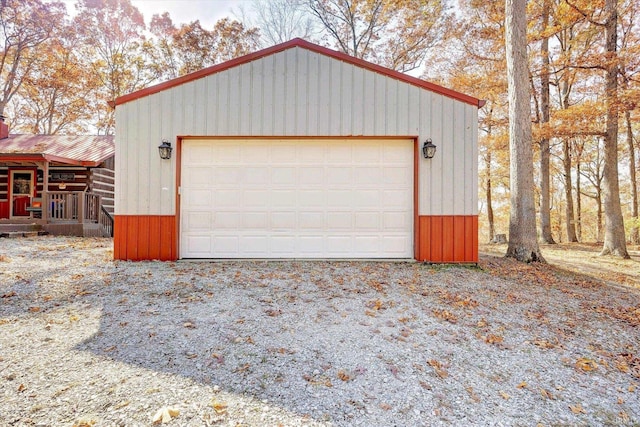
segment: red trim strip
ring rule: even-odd
[[[420,233],[419,240],[418,260],[436,263],[478,263],[478,215],[439,215],[437,216],[420,216],[418,220]]]
[[[164,261],[172,261],[177,259],[177,250],[175,224],[175,216],[171,215],[115,215],[114,220],[114,259],[135,261],[156,259]]]
[[[402,73],[348,55],[342,52],[335,51],[306,41],[300,38],[296,38],[287,42],[280,44],[200,70],[190,74],[121,96],[109,103],[113,107],[153,94],[160,92],[173,87],[205,77],[264,57],[293,48],[298,47],[342,61],[407,83],[481,108],[485,103],[485,101]]]

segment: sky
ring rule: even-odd
[[[224,17],[236,18],[232,11],[238,12],[243,6],[245,10],[249,10],[253,0],[131,0],[131,3],[142,12],[146,23],[149,24],[151,18],[153,14],[161,14],[168,11],[175,25],[191,22],[199,19],[201,23],[205,27],[212,27],[215,22]],[[67,5],[67,9],[70,13],[74,14],[76,0],[62,0]]]
[[[233,17],[232,10],[238,10],[242,4],[246,8],[250,7],[252,0],[131,0],[131,3],[139,9],[143,14],[146,21],[148,24],[153,14],[160,14],[166,11],[169,12],[174,24],[187,23],[199,19],[203,26],[208,27],[212,26],[218,20],[226,16]]]

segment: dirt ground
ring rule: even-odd
[[[546,261],[551,265],[559,269],[592,277],[607,282],[640,289],[640,246],[629,246],[628,249],[631,259],[624,259],[608,256],[598,256],[602,248],[602,243],[562,243],[551,245],[541,245],[541,251]],[[481,256],[503,256],[506,252],[507,244],[485,244],[480,247]]]

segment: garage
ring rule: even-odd
[[[414,141],[405,139],[187,139],[182,144],[180,245],[182,258],[413,258],[413,189]]]
[[[114,101],[116,125],[114,258],[118,260],[245,259],[409,259],[439,263],[475,263],[478,259],[478,110],[484,102],[476,98],[297,38],[217,65],[121,96]]]

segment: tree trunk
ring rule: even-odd
[[[509,108],[510,177],[510,207],[509,241],[506,256],[515,258],[519,261],[526,262],[544,261],[539,248],[536,233],[536,217],[534,197],[533,166],[532,137],[530,99],[528,83],[528,66],[526,32],[526,0],[506,0],[505,27],[506,54]]]
[[[604,244],[600,255],[613,255],[625,258],[630,258],[626,247],[625,232],[620,201],[619,187],[617,142],[618,134],[618,98],[617,93],[618,89],[617,36],[617,0],[605,0],[605,9],[607,13],[607,20],[605,24],[605,33],[607,57],[606,88],[606,105],[607,109],[606,122],[606,134],[604,144],[604,162],[603,185],[605,226]]]
[[[564,172],[565,193],[566,203],[565,214],[567,237],[567,242],[577,242],[575,227],[575,219],[574,214],[572,181],[571,176],[572,163],[571,154],[571,145],[568,138],[564,140],[563,150],[564,154],[563,160]]]
[[[489,241],[493,241],[495,235],[495,231],[494,216],[492,204],[492,193],[491,170],[491,153],[489,149],[485,158],[486,178],[486,193],[487,213],[489,229]]]
[[[540,238],[542,243],[551,244],[555,244],[551,231],[550,194],[550,154],[549,139],[545,137],[540,140],[540,221],[541,234]],[[548,47],[549,43],[548,37],[543,37],[541,45],[542,67],[540,79],[541,79],[541,123],[543,126],[549,122],[550,116],[550,93],[549,70],[549,51]],[[547,29],[549,18],[549,12],[550,8],[547,0],[544,5],[542,18],[543,22],[543,29]]]
[[[579,155],[576,164],[576,233],[577,241],[583,241],[582,234],[582,219],[581,215],[582,211],[581,196],[581,169],[580,171],[581,163]]]
[[[633,141],[633,135],[630,112],[628,109],[625,114],[627,141],[629,152],[629,167],[632,201],[632,218],[633,224],[630,233],[630,241],[632,245],[640,245],[640,229],[638,221],[638,198],[636,174],[636,166],[635,149]]]

